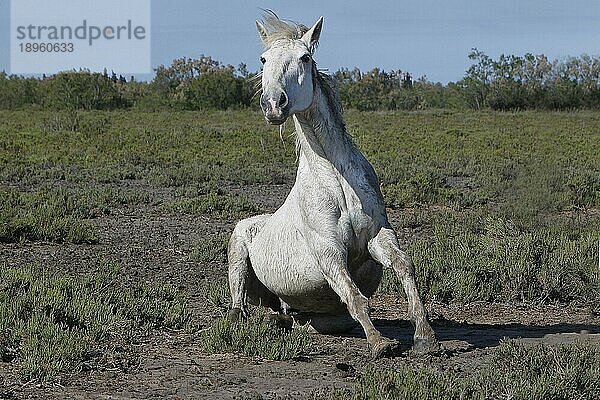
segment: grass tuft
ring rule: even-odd
[[[0,190],[0,242],[17,242],[25,240],[32,241],[42,240],[56,242],[85,243],[94,243],[98,241],[94,228],[89,222],[82,220],[83,206],[77,203],[74,197],[70,196],[66,191],[60,190],[45,192],[26,193]]]
[[[150,201],[147,193],[136,191],[121,191],[106,187],[85,190],[51,189],[32,192],[22,192],[11,189],[0,189],[0,242],[41,241],[48,241],[60,243],[65,242],[78,244],[85,243],[98,243],[95,227],[87,220],[111,213],[111,209],[127,204],[142,204]]]
[[[195,262],[206,265],[206,264],[215,263],[223,264],[227,262],[227,248],[229,239],[229,235],[225,234],[218,234],[214,236],[209,236],[197,241],[192,250],[190,255],[190,259]]]
[[[274,322],[268,320],[266,311],[259,306],[246,322],[231,321],[225,318],[217,319],[212,327],[202,333],[202,341],[204,349],[208,354],[223,353],[236,353],[254,357],[255,356],[271,360],[289,360],[307,353],[311,344],[310,334],[306,328],[302,327],[295,328],[289,331],[277,327]]]
[[[176,212],[197,215],[203,215],[225,219],[240,219],[258,211],[257,207],[250,202],[245,197],[228,194],[221,194],[212,192],[178,200],[170,204],[169,208]]]
[[[202,295],[207,302],[212,306],[216,308],[223,314],[227,312],[230,306],[231,302],[230,292],[227,280],[215,280],[217,281],[212,281],[207,285],[203,286],[201,290]]]

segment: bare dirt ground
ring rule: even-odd
[[[132,346],[135,363],[125,371],[121,368],[108,368],[65,376],[59,384],[40,386],[19,381],[13,364],[0,363],[0,398],[113,399],[171,399],[296,398],[301,399],[314,389],[334,387],[351,387],[371,360],[362,331],[356,328],[351,334],[342,336],[315,335],[310,353],[300,359],[283,362],[275,362],[229,354],[207,355],[200,351],[199,335],[180,332],[158,332],[144,342]],[[101,261],[115,260],[121,264],[128,279],[140,281],[157,281],[175,284],[189,293],[189,302],[195,317],[205,329],[220,313],[202,297],[201,287],[214,279],[226,277],[226,265],[199,266],[188,257],[194,244],[202,237],[230,232],[234,222],[212,220],[205,217],[167,214],[160,205],[173,194],[148,188],[154,201],[151,205],[112,211],[111,215],[92,220],[99,228],[100,243],[96,245],[33,243],[0,245],[0,262],[10,265],[40,263],[48,269],[77,274],[84,274],[95,269]],[[374,364],[393,368],[401,365],[433,367],[440,370],[450,369],[467,373],[489,362],[492,349],[504,338],[516,338],[528,342],[560,343],[587,340],[600,344],[600,316],[597,310],[573,306],[542,306],[476,303],[465,305],[447,305],[432,303],[427,305],[433,326],[445,350],[438,355],[416,358],[409,355],[408,350],[412,341],[412,328],[406,317],[406,305],[400,296],[387,295],[374,297],[371,302],[375,324],[385,336],[397,339],[406,345],[404,353],[395,358],[379,360]],[[228,187],[231,192],[243,193],[266,211],[272,211],[282,202],[289,188],[285,186]],[[400,237],[407,236],[412,232],[401,232]]]

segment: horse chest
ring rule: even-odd
[[[367,237],[372,228],[372,219],[362,211],[360,207],[354,206],[349,210],[346,205],[355,203],[356,199],[352,199],[343,205],[336,199],[336,195],[321,188],[310,186],[310,191],[296,183],[282,207],[274,213],[253,240],[249,248],[251,262],[258,278],[272,291],[281,296],[301,296],[307,293],[329,292],[330,290],[318,262],[322,255],[334,248],[344,247],[348,253],[350,262],[366,252]],[[315,240],[320,240],[317,247]]]
[[[302,223],[317,231],[324,237],[338,236],[346,246],[352,246],[356,244],[356,239],[360,239],[366,233],[372,232],[375,226],[373,204],[378,204],[375,192],[357,171],[341,172],[337,169],[332,168],[318,171],[311,170],[299,175],[296,183],[298,211],[302,217]]]
[[[341,251],[346,253],[348,268],[351,272],[368,258],[367,242],[372,237],[378,222],[373,217],[380,202],[377,197],[377,192],[367,178],[368,172],[360,160],[346,163],[336,163],[313,154],[302,153],[295,183],[284,204],[272,215],[253,241],[249,249],[251,262],[258,279],[271,291],[295,307],[307,307],[311,299],[318,299],[325,304],[330,297],[332,306],[339,306],[339,300],[328,284],[321,265],[328,256]]]

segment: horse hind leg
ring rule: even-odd
[[[391,267],[396,273],[403,285],[404,290],[406,294],[408,303],[408,315],[415,328],[414,341],[413,349],[419,353],[423,353],[435,351],[439,349],[439,345],[434,332],[427,320],[427,315],[416,286],[414,270],[414,266],[410,257],[400,250],[395,232],[390,228],[382,228],[379,232],[368,244],[369,252],[374,259],[385,267]]]
[[[248,315],[248,304],[267,306],[274,311],[279,311],[281,304],[279,298],[265,287],[256,276],[251,264],[248,249],[248,244],[266,220],[271,215],[262,215],[250,218],[238,222],[230,239],[228,247],[228,261],[229,267],[228,271],[229,285],[231,294],[232,304],[229,316],[231,319],[246,318]]]

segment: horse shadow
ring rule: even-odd
[[[553,343],[569,342],[577,338],[592,338],[596,341],[600,342],[600,326],[595,324],[582,324],[562,323],[546,325],[529,325],[517,323],[501,324],[494,324],[459,322],[445,319],[432,319],[430,323],[443,347],[454,347],[457,352],[496,347],[505,339],[521,339],[533,341],[538,341],[551,335],[559,335],[547,340]],[[401,343],[404,350],[413,343],[414,328],[410,322],[405,320],[396,320],[374,319],[374,324],[383,336],[397,340]],[[361,328],[357,327],[347,335],[351,337],[365,337],[364,333]],[[456,343],[461,344],[457,349]]]

